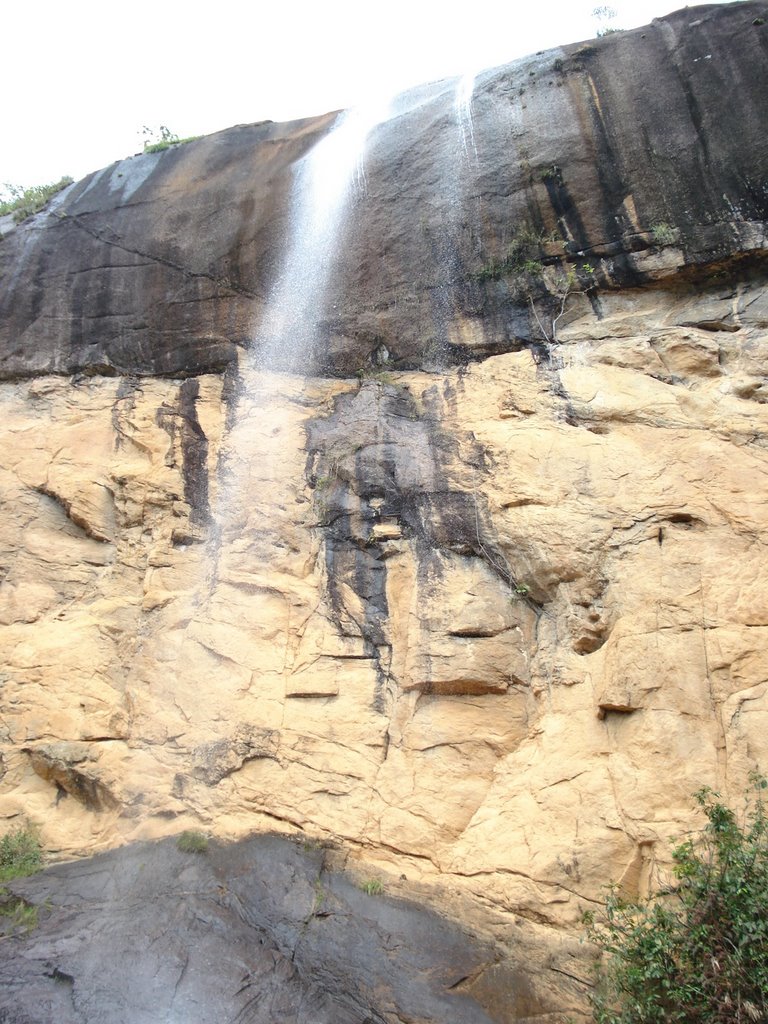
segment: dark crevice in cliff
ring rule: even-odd
[[[93,522],[73,508],[73,502],[48,484],[34,488],[36,492],[54,501],[70,522],[77,530],[90,539],[105,544],[112,543],[113,537],[102,530],[98,524]],[[112,497],[110,494],[110,509]],[[105,491],[109,490],[105,487]]]
[[[175,446],[179,445],[181,456],[181,471],[184,487],[184,496],[190,508],[190,525],[206,526],[210,520],[208,466],[208,442],[197,417],[196,404],[199,393],[199,381],[192,377],[183,381],[180,386],[175,408],[162,404],[156,414],[158,424],[169,434],[171,445],[168,457],[173,465]]]

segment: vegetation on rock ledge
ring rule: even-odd
[[[204,833],[193,830],[188,830],[181,833],[177,840],[177,847],[181,852],[188,853],[206,853],[208,849],[208,838]]]
[[[588,936],[607,954],[591,1001],[596,1024],[694,1024],[741,1024],[768,1020],[768,818],[761,794],[767,781],[755,777],[756,796],[741,825],[736,815],[708,788],[697,792],[696,799],[709,821],[700,837],[683,842],[673,850],[674,882],[642,904],[628,902],[617,889],[609,896],[603,916],[587,915]]]
[[[144,136],[143,151],[146,154],[160,152],[175,146],[183,145],[201,138],[199,135],[181,138],[165,125],[161,125],[156,131],[146,125],[142,129],[142,135]]]
[[[35,873],[42,867],[43,860],[41,847],[37,836],[30,830],[17,828],[0,838],[0,883]]]
[[[45,185],[33,186],[29,188],[8,184],[3,186],[10,198],[0,203],[0,216],[12,213],[15,222],[19,223],[43,209],[55,194],[74,182],[70,177],[63,177],[58,182]]]
[[[0,838],[0,882],[5,882],[32,874],[40,870],[43,864],[43,856],[39,841],[34,832],[25,829],[17,828]],[[30,931],[38,925],[38,907],[29,903],[24,899],[14,896],[4,887],[0,887],[0,918],[5,919],[5,923],[0,929],[3,934],[13,933],[19,930]]]

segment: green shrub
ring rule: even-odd
[[[43,866],[43,856],[39,841],[35,833],[30,830],[17,828],[0,838],[0,883],[35,873]]]
[[[524,260],[520,266],[522,272],[531,276],[540,276],[543,271],[543,265],[539,260],[531,259]]]
[[[606,5],[602,5],[594,8],[592,12],[593,17],[597,19],[599,26],[596,33],[599,38],[622,31],[622,29],[606,24],[617,16],[617,12],[615,8]]]
[[[202,137],[198,135],[182,138],[176,138],[172,140],[153,143],[145,144],[143,153],[153,153],[165,150],[175,146],[179,146],[196,140]]]
[[[384,891],[384,885],[378,880],[373,879],[363,882],[360,886],[363,892],[370,896],[374,896],[381,895]]]
[[[74,182],[71,177],[63,177],[58,182],[45,185],[34,186],[29,188],[7,184],[4,187],[10,198],[0,203],[0,217],[13,212],[14,222],[19,223],[43,209],[54,195]]]
[[[181,833],[177,840],[177,847],[181,852],[202,854],[207,852],[208,848],[208,837],[200,831],[188,830]]]
[[[182,145],[201,138],[201,136],[193,136],[181,138],[170,130],[167,126],[161,125],[158,129],[154,130],[145,125],[142,129],[142,133],[144,136],[143,153],[154,153],[166,150],[174,146]]]
[[[768,819],[762,798],[765,779],[755,778],[756,795],[740,824],[734,812],[724,805],[712,791],[703,788],[695,797],[708,822],[702,834],[673,849],[674,883],[643,903],[628,902],[616,889],[609,898],[602,916],[587,915],[588,936],[605,954],[592,1000],[594,1020],[600,1024],[717,1024],[768,1021]]]
[[[501,260],[493,257],[474,275],[478,281],[497,280],[507,276],[524,275],[531,277],[539,277],[544,269],[541,257],[543,245],[556,240],[555,233],[546,234],[542,229],[538,231],[528,224],[523,223],[516,231],[515,236],[507,248],[506,254]],[[552,173],[559,173],[559,169],[553,168]]]
[[[654,242],[660,246],[670,245],[675,241],[676,233],[672,226],[665,222],[659,222],[651,226],[651,232]]]

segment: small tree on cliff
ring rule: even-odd
[[[529,292],[528,299],[532,314],[545,341],[550,344],[557,342],[557,326],[559,321],[565,313],[568,300],[579,281],[573,268],[566,271],[559,271],[548,289],[556,305],[549,318],[549,326],[545,325],[544,320],[540,314],[534,301],[533,295]]]
[[[767,781],[755,776],[755,795],[740,825],[736,815],[706,788],[695,795],[708,820],[702,835],[673,849],[674,883],[641,905],[627,902],[614,890],[601,916],[587,915],[588,935],[605,953],[592,999],[594,1020],[600,1024],[754,1024],[768,1020],[768,819],[762,797]]]

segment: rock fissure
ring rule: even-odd
[[[175,271],[190,279],[202,278],[208,280],[217,285],[221,285],[237,294],[241,294],[250,299],[258,298],[255,294],[233,284],[230,280],[218,278],[208,273],[193,270],[162,256],[130,247],[115,238],[107,238],[103,231],[91,228],[83,222],[82,215],[66,215],[66,224],[72,224],[87,234],[95,240],[111,248],[115,248],[127,254],[142,257],[149,261],[149,265],[159,264]],[[106,269],[114,269],[110,263]]]

